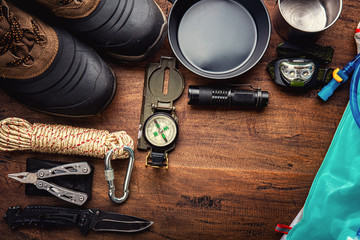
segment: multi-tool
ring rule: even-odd
[[[78,163],[73,163],[61,165],[53,168],[47,169],[41,169],[34,173],[30,172],[23,172],[11,174],[7,176],[22,183],[33,184],[39,189],[45,190],[57,197],[63,200],[77,205],[81,205],[85,203],[88,197],[86,193],[74,191],[43,180],[44,179],[61,176],[74,175],[86,175],[91,172],[91,168],[87,162],[80,162]]]

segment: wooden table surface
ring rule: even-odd
[[[169,155],[169,170],[146,168],[144,163],[147,152],[135,151],[136,158],[130,185],[130,197],[124,204],[118,205],[109,200],[107,183],[104,178],[104,166],[103,159],[44,154],[29,152],[0,152],[0,214],[4,214],[9,206],[45,205],[70,206],[57,198],[25,196],[23,185],[8,178],[6,174],[25,171],[26,158],[32,157],[57,161],[87,161],[95,167],[92,200],[85,204],[85,208],[96,208],[145,218],[154,222],[150,229],[139,234],[89,233],[85,238],[77,228],[53,230],[27,227],[12,231],[1,218],[0,223],[1,239],[147,239],[280,239],[281,235],[273,231],[277,223],[289,224],[303,206],[312,183],[326,153],[348,101],[349,82],[341,87],[328,102],[324,103],[317,99],[317,89],[302,93],[290,92],[275,85],[265,70],[267,63],[276,57],[275,47],[282,40],[273,29],[269,47],[261,61],[249,72],[232,80],[237,83],[249,83],[271,93],[268,107],[261,111],[228,109],[221,107],[209,108],[188,106],[187,91],[189,85],[210,84],[216,82],[195,75],[179,63],[178,67],[185,79],[185,91],[176,104],[176,112],[179,119],[180,132],[176,149]],[[0,119],[14,116],[24,118],[32,123],[37,122],[103,129],[112,131],[124,130],[136,141],[140,116],[145,68],[148,62],[159,62],[161,56],[174,56],[166,39],[159,52],[144,62],[135,64],[124,64],[108,61],[117,76],[118,88],[114,100],[106,110],[91,118],[73,119],[50,116],[27,109],[0,91]],[[335,55],[330,67],[344,66],[356,53],[353,35],[359,19],[360,1],[344,0],[343,9],[340,19],[320,37],[317,43],[335,48]],[[128,160],[113,161],[117,188],[120,194]],[[172,5],[163,0],[156,0],[167,15]],[[273,0],[264,0],[272,17],[276,5]]]

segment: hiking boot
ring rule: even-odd
[[[118,59],[125,61],[139,61],[156,52],[162,43],[166,35],[167,29],[167,23],[166,18],[158,5],[152,0],[34,0],[49,9],[57,17],[56,21],[61,23],[62,27],[72,32],[80,37],[87,43],[91,44],[96,48]]]
[[[53,28],[43,23],[36,18],[24,12],[5,0],[0,0],[0,87],[9,95],[21,103],[33,109],[55,115],[80,117],[93,115],[104,109],[110,102],[114,95],[116,80],[110,69],[94,50],[81,43],[64,30]]]

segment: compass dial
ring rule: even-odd
[[[159,114],[155,114],[149,117],[144,126],[144,131],[145,139],[152,145],[156,147],[164,147],[169,145],[173,143],[176,138],[178,131],[177,124],[173,118],[169,115],[160,113]]]

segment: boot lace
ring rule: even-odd
[[[39,26],[31,19],[32,30],[21,28],[20,24],[18,20],[15,16],[12,16],[8,8],[2,6],[2,12],[0,9],[0,22],[6,19],[10,25],[9,29],[0,40],[0,56],[4,54],[8,51],[19,58],[5,64],[9,67],[17,66],[23,63],[33,62],[34,60],[30,53],[35,43],[40,45],[46,41],[44,36],[40,35]]]
[[[60,6],[69,4],[73,2],[78,2],[78,3],[82,1],[83,0],[60,0],[59,2],[58,0],[58,5],[60,5]]]

